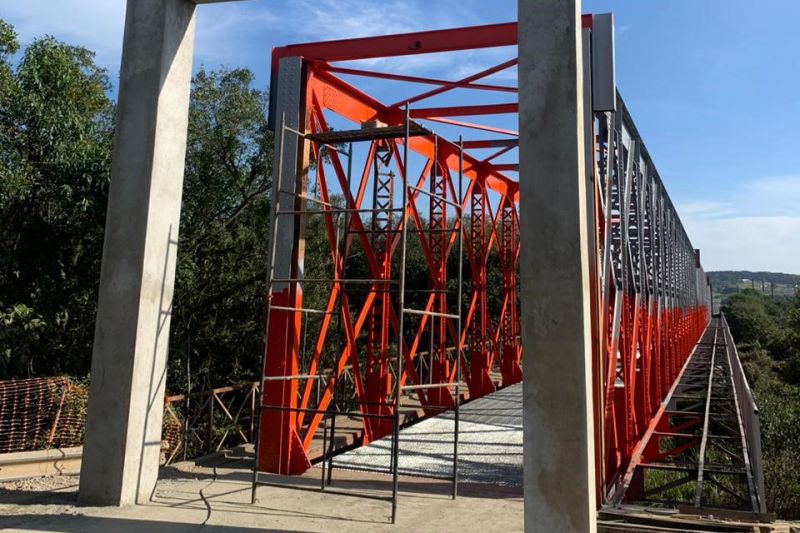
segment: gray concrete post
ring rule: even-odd
[[[582,37],[579,0],[519,0],[519,120],[522,343],[525,347],[523,396],[525,532],[592,532],[596,531],[595,477],[591,374],[590,306],[585,163]]]
[[[91,382],[79,495],[82,505],[123,505],[146,501],[151,496],[158,474],[165,379],[185,155],[194,33],[194,3],[186,0],[129,0],[127,5],[115,137],[91,374]]]

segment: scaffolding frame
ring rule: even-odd
[[[372,322],[367,341],[367,363],[363,378],[369,386],[372,366],[380,366],[385,378],[394,378],[390,398],[380,397],[379,401],[368,401],[360,397],[343,399],[345,403],[355,403],[358,409],[341,409],[343,393],[339,373],[319,374],[319,366],[299,369],[306,373],[275,375],[262,375],[262,389],[275,382],[316,382],[317,402],[314,408],[287,405],[285,394],[280,403],[259,402],[257,419],[261,425],[264,413],[277,412],[283,417],[308,415],[311,422],[318,416],[323,426],[320,489],[324,491],[333,484],[334,456],[336,452],[336,416],[358,417],[363,421],[365,441],[387,436],[392,440],[388,473],[392,475],[392,496],[384,497],[365,494],[359,496],[391,501],[391,522],[396,521],[400,468],[401,400],[405,394],[430,394],[452,389],[456,400],[438,405],[427,402],[426,407],[441,411],[452,409],[455,417],[453,439],[452,476],[429,476],[450,481],[452,498],[456,498],[458,491],[458,441],[462,350],[459,342],[454,347],[438,346],[445,361],[448,353],[454,353],[454,380],[444,383],[432,381],[434,319],[455,321],[455,340],[461,337],[461,299],[463,252],[462,222],[464,217],[462,203],[448,200],[446,187],[441,197],[433,191],[434,177],[442,174],[435,149],[432,160],[430,192],[408,183],[408,146],[411,135],[431,135],[436,147],[440,138],[410,120],[410,107],[406,105],[406,114],[400,142],[397,127],[379,127],[319,134],[305,133],[286,125],[285,114],[281,117],[278,140],[279,148],[270,227],[270,246],[267,282],[267,327],[265,335],[269,339],[271,316],[276,312],[304,316],[346,317],[344,291],[335,299],[339,310],[273,304],[273,289],[276,284],[324,283],[333,286],[368,284],[383,304],[383,314],[391,304],[391,285],[397,285],[398,357],[388,358],[387,317],[371,311]],[[435,206],[444,207],[439,228],[428,228],[431,238],[452,234],[457,242],[456,313],[406,308],[405,268],[409,229],[410,201],[422,194],[430,200],[432,214]],[[285,217],[296,220],[307,216],[324,216],[336,229],[331,243],[333,278],[274,277],[280,219]],[[318,166],[323,165],[321,149],[330,149],[347,157],[346,183],[343,191],[348,202],[347,207],[335,206],[325,192],[318,198],[308,195],[304,183],[295,184],[296,190],[285,190],[282,184],[284,144],[287,135],[311,142]],[[404,361],[409,358],[404,341],[404,329],[407,315],[421,316],[431,320],[431,340],[428,365],[429,383],[405,384]],[[371,142],[367,157],[372,159],[373,207],[352,206],[353,142]],[[383,255],[382,271],[370,278],[346,278],[349,240],[356,235],[363,240],[368,233],[372,251]],[[267,481],[259,477],[263,451],[258,441],[274,430],[283,431],[284,425],[277,428],[258,427],[250,501],[257,502],[257,486],[263,485],[290,488],[308,488],[286,483]],[[401,207],[393,207],[393,172],[380,172],[379,160],[387,167],[398,144],[403,146],[400,164],[402,182]],[[392,238],[399,236],[400,257],[399,280],[391,279]],[[463,198],[463,143],[459,139],[458,198]],[[332,408],[322,405],[318,394],[324,382],[325,390],[332,390]],[[371,216],[369,232],[363,225],[353,230],[353,219],[365,214]],[[447,291],[434,287],[430,290],[441,301],[440,309],[446,310]],[[443,278],[446,287],[448,247],[442,247]],[[447,226],[447,206],[455,210],[457,217],[452,228]],[[392,226],[396,213],[405,214],[399,229]],[[440,325],[440,336],[446,342],[446,326]],[[307,321],[300,317],[305,337],[308,332]],[[320,206],[319,211],[304,208],[309,203]],[[268,368],[269,352],[265,350],[264,369]],[[416,360],[423,366],[425,359],[420,351]],[[289,209],[283,208],[287,196],[292,203]],[[346,151],[339,146],[343,142],[349,143]],[[360,369],[354,364],[354,371],[360,376]],[[345,328],[339,326],[336,331],[343,333]],[[304,340],[302,354],[307,354]]]

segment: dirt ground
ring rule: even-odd
[[[260,531],[322,532],[356,531],[387,532],[453,531],[483,533],[494,531],[522,531],[522,490],[477,484],[461,484],[459,498],[451,500],[449,483],[411,478],[401,478],[397,525],[389,524],[392,503],[372,498],[390,496],[392,479],[388,475],[335,470],[333,486],[322,492],[318,491],[320,471],[316,469],[294,480],[295,485],[306,489],[259,486],[257,504],[251,505],[251,474],[244,459],[238,457],[221,458],[208,466],[181,465],[163,469],[153,501],[148,504],[123,508],[77,507],[77,476],[37,478],[0,485],[0,529],[15,531],[95,533],[100,532],[129,533],[203,532],[226,533],[245,530]]]
[[[390,525],[391,502],[379,499],[391,495],[391,476],[337,469],[333,477],[333,485],[319,492],[321,470],[316,468],[292,480],[294,488],[259,486],[256,505],[251,504],[251,459],[238,452],[211,457],[201,465],[184,463],[163,469],[152,501],[147,504],[122,508],[77,507],[78,475],[33,478],[0,484],[0,530],[24,532],[89,533],[232,533],[238,531],[271,532],[456,532],[463,533],[516,532],[523,530],[523,508],[522,489],[475,483],[461,483],[457,500],[450,499],[450,483],[401,476],[397,525]],[[800,533],[800,523],[779,522],[772,524],[771,531],[778,533]]]

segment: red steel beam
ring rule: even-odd
[[[272,59],[272,67],[274,72],[281,57],[301,56],[307,60],[342,61],[457,51],[517,45],[517,22],[495,24],[369,37],[296,44],[273,48]],[[592,22],[592,15],[582,15],[582,27],[590,29]]]
[[[516,114],[518,111],[518,103],[501,103],[499,104],[492,104],[461,106],[456,106],[425,108],[412,109],[410,112],[411,118],[428,118],[441,117],[464,116],[494,115],[499,114]]]
[[[399,34],[288,45],[273,49],[273,66],[282,57],[298,56],[309,60],[314,59],[329,61],[343,61],[389,57],[430,53],[435,53],[506,46],[513,46],[517,44],[517,22]]]
[[[319,62],[319,68],[334,73],[399,81],[422,84],[446,86],[448,87],[514,93],[518,93],[518,87],[487,84],[443,80],[439,79],[397,74],[340,67],[334,66],[323,62]]]

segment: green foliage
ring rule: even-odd
[[[723,310],[728,320],[733,335],[737,342],[750,344],[757,343],[761,346],[766,348],[777,358],[784,358],[786,354],[789,333],[786,327],[788,305],[781,303],[776,303],[767,296],[749,288],[740,293],[730,296],[723,306]]]
[[[800,294],[792,304],[777,303],[756,291],[746,290],[730,297],[723,307],[738,345],[744,369],[754,394],[760,414],[765,481],[768,510],[784,518],[800,518],[800,449],[797,445],[800,440]]]
[[[794,274],[780,273],[760,271],[756,272],[750,271],[712,271],[707,273],[713,285],[718,286],[736,286],[742,279],[753,280],[756,284],[760,284],[761,282],[785,285],[795,285],[800,282],[800,276]]]
[[[745,289],[752,289],[768,295],[776,301],[781,302],[789,302],[793,300],[796,291],[800,286],[800,276],[791,274],[768,272],[761,271],[757,272],[745,271],[713,271],[707,273],[712,285],[715,299],[720,300],[724,303],[730,295],[736,294]]]
[[[800,449],[797,445],[800,440],[800,387],[786,382],[783,378],[782,365],[772,359],[767,351],[761,348],[746,346],[739,352],[759,409],[761,429],[767,504],[768,510],[784,518],[800,518]]]
[[[63,373],[83,376],[88,369],[95,310],[96,292],[102,246],[104,214],[109,176],[113,115],[112,103],[105,94],[109,87],[106,73],[95,65],[90,50],[61,43],[50,37],[36,40],[25,49],[16,65],[10,64],[10,57],[18,48],[13,29],[7,23],[0,23],[0,245],[4,252],[0,257],[0,340],[0,378]]]
[[[113,138],[113,102],[106,96],[109,86],[106,73],[94,64],[92,52],[45,37],[30,44],[12,65],[12,57],[19,49],[13,28],[0,20],[0,242],[4,253],[0,255],[0,379],[65,374],[85,379],[90,365]],[[168,381],[171,390],[220,385],[254,378],[260,368],[263,329],[262,302],[265,287],[272,135],[266,124],[267,94],[252,88],[253,73],[239,68],[209,72],[203,69],[193,79]]]
[[[255,378],[259,370],[263,347],[263,296],[265,289],[268,244],[269,204],[267,197],[271,183],[272,134],[266,123],[267,94],[251,88],[254,74],[244,69],[209,71],[202,69],[195,76],[192,86],[183,203],[176,280],[168,387],[173,390],[224,385]]]

